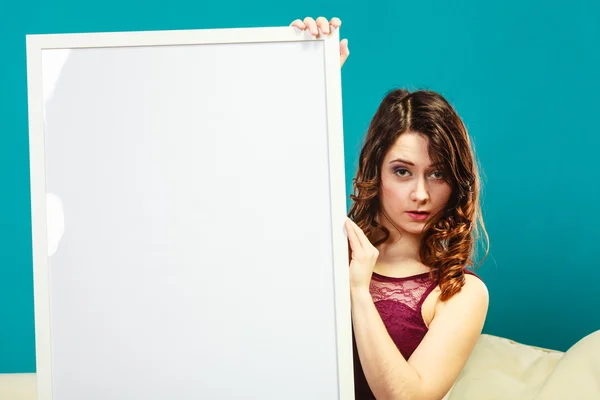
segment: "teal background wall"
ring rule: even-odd
[[[509,0],[501,2],[392,1],[356,2],[326,0],[295,2],[265,0],[208,2],[185,0],[108,0],[101,2],[31,0],[22,2],[1,0],[0,36],[2,47],[0,62],[0,244],[0,372],[35,372],[35,360],[29,199],[27,103],[25,34],[274,26],[288,25],[295,17],[339,16],[343,22],[341,36],[349,39],[351,55],[343,70],[343,98],[348,192],[355,167],[360,141],[377,106],[386,91],[399,85],[410,89],[425,88],[442,92],[456,107],[473,135],[484,174],[484,214],[491,239],[491,253],[479,272],[489,285],[491,304],[485,332],[540,346],[564,350],[584,336],[600,328],[600,314],[596,292],[600,275],[598,256],[600,188],[598,158],[600,131],[597,124],[600,87],[600,2],[595,0],[562,2]]]

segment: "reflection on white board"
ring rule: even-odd
[[[64,209],[61,200],[55,195],[49,192],[46,196],[47,218],[47,227],[48,249],[48,256],[52,256],[57,251],[60,241],[64,234]]]
[[[42,53],[43,65],[44,65],[42,82],[43,84],[43,89],[44,105],[52,98],[58,80],[61,74],[63,68],[72,50],[70,49],[55,49],[51,51],[46,51]],[[46,107],[43,108],[44,116],[44,120],[46,120]]]

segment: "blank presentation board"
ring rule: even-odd
[[[344,228],[346,208],[338,31],[319,39],[290,27],[40,35],[27,36],[35,319],[39,400],[120,400],[243,399],[328,400],[353,398],[352,338],[348,274],[348,246]]]

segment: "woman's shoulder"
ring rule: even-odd
[[[442,309],[447,307],[448,303],[452,304],[456,303],[460,304],[459,308],[463,308],[465,304],[474,303],[469,307],[482,307],[487,308],[489,297],[488,289],[483,280],[479,275],[471,270],[464,268],[464,284],[458,293],[451,297],[448,301],[444,302],[439,301],[441,290],[438,284],[425,300],[423,306],[424,319],[427,325]],[[450,307],[454,308],[455,306]]]
[[[473,271],[465,268],[465,279],[464,284],[460,292],[456,293],[460,296],[463,292],[462,297],[467,297],[472,300],[479,301],[487,303],[489,298],[489,294],[487,286],[481,276]]]
[[[443,314],[458,318],[467,315],[480,315],[484,320],[489,304],[489,293],[486,285],[479,275],[465,268],[464,283],[460,290],[445,302],[436,301],[433,312],[433,318],[437,318]],[[465,310],[469,311],[465,314]]]
[[[461,299],[459,302],[463,301],[462,299],[467,298],[467,301],[474,301],[487,303],[489,298],[489,294],[487,286],[481,276],[475,272],[465,267],[463,270],[464,272],[464,283],[460,290],[451,298]],[[437,290],[439,293],[439,284]],[[453,301],[457,303],[457,300]]]
[[[483,280],[480,275],[479,276],[476,272],[465,267],[463,270],[465,274],[465,276],[469,275],[474,277],[482,281],[483,283]]]
[[[465,286],[469,283],[469,286],[484,287],[486,287],[485,283],[482,277],[474,271],[469,269],[465,267],[463,269],[465,281]],[[476,282],[474,283],[470,283],[471,282]]]

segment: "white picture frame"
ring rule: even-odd
[[[345,189],[342,101],[341,101],[341,75],[340,75],[339,34],[336,30],[329,35],[315,38],[308,33],[289,27],[206,29],[207,30],[149,31],[149,32],[78,33],[78,34],[27,35],[27,79],[28,79],[29,139],[30,139],[31,217],[32,218],[33,267],[34,267],[35,342],[38,400],[69,400],[85,394],[88,400],[104,395],[110,386],[114,392],[111,399],[131,399],[133,396],[153,394],[146,398],[164,399],[169,387],[174,387],[174,382],[182,383],[178,390],[191,397],[181,397],[182,394],[171,393],[172,398],[232,398],[228,396],[246,393],[250,399],[262,394],[262,398],[293,399],[294,393],[301,398],[310,392],[311,399],[354,399],[353,385],[352,332],[351,331],[347,239],[342,227],[346,217],[346,190]],[[131,351],[131,337],[127,338],[127,330],[122,336],[110,336],[120,323],[130,328],[139,328],[141,325],[128,325],[130,320],[125,320],[123,315],[117,316],[115,310],[128,307],[127,300],[143,298],[145,303],[130,307],[134,319],[139,318],[139,324],[149,324],[163,311],[175,327],[184,322],[183,317],[197,318],[174,307],[171,315],[159,306],[169,301],[182,301],[176,296],[194,286],[189,281],[202,282],[197,271],[190,268],[194,264],[189,258],[197,255],[182,243],[198,243],[189,239],[189,234],[201,232],[197,225],[191,227],[176,219],[182,216],[166,206],[188,207],[193,213],[193,204],[181,199],[176,193],[161,198],[152,205],[163,204],[156,214],[163,217],[159,225],[158,217],[131,213],[139,208],[133,206],[121,216],[132,216],[128,223],[121,217],[119,220],[119,229],[114,233],[121,244],[128,237],[124,232],[131,228],[131,235],[139,235],[139,239],[121,248],[111,241],[116,239],[105,232],[102,237],[103,222],[119,211],[118,203],[106,202],[117,197],[103,198],[105,209],[92,202],[102,194],[94,192],[96,185],[123,193],[135,194],[110,168],[121,161],[123,174],[136,179],[127,182],[145,182],[144,179],[150,179],[143,170],[137,172],[136,167],[168,164],[187,159],[192,153],[184,153],[198,143],[178,147],[174,142],[164,141],[165,135],[155,126],[171,126],[176,119],[168,119],[165,102],[159,103],[161,93],[156,85],[163,81],[164,94],[172,87],[163,75],[153,70],[149,93],[138,98],[154,99],[151,110],[158,110],[156,120],[142,121],[142,125],[152,132],[143,134],[155,140],[152,145],[140,144],[142,141],[135,138],[135,131],[130,131],[132,139],[122,145],[129,150],[140,145],[140,159],[135,158],[127,165],[127,156],[112,155],[113,161],[95,169],[93,166],[102,164],[104,159],[88,149],[94,137],[94,145],[121,148],[109,128],[100,138],[94,130],[99,123],[127,117],[128,113],[108,115],[109,105],[121,101],[127,83],[133,80],[137,74],[103,75],[110,66],[107,55],[118,61],[123,54],[136,52],[140,54],[140,60],[148,60],[148,52],[154,51],[157,68],[175,68],[176,64],[169,62],[171,56],[189,57],[189,61],[207,56],[200,54],[205,49],[222,49],[222,56],[231,62],[226,64],[219,64],[219,57],[210,58],[212,67],[200,74],[202,82],[194,80],[193,76],[187,76],[187,80],[176,80],[178,74],[190,74],[185,68],[172,71],[173,85],[189,82],[190,85],[208,85],[210,80],[204,78],[214,72],[224,75],[212,77],[222,83],[230,82],[224,66],[231,65],[236,50],[240,56],[257,55],[238,61],[261,77],[265,90],[255,93],[256,102],[235,103],[231,109],[215,108],[212,111],[216,122],[230,121],[222,117],[233,110],[233,120],[236,115],[244,115],[246,121],[232,126],[254,126],[251,132],[257,141],[243,142],[247,136],[233,134],[228,141],[248,146],[271,134],[285,122],[286,132],[281,133],[281,139],[273,140],[277,136],[269,136],[264,143],[275,143],[280,146],[275,152],[265,152],[263,156],[254,158],[255,164],[240,165],[239,171],[265,171],[265,165],[273,160],[282,160],[272,154],[300,149],[301,152],[289,156],[303,167],[289,167],[276,163],[273,174],[280,180],[270,186],[262,185],[261,190],[273,190],[264,197],[275,200],[283,190],[292,207],[286,215],[280,215],[279,222],[274,217],[264,223],[283,229],[281,237],[276,237],[277,248],[291,246],[291,242],[300,238],[322,235],[327,239],[318,241],[318,249],[302,248],[303,245],[314,244],[310,239],[302,239],[297,253],[275,263],[269,260],[271,254],[282,256],[265,244],[264,238],[273,238],[266,227],[255,235],[249,234],[255,230],[247,228],[244,231],[244,251],[253,252],[248,243],[266,247],[260,252],[266,255],[260,262],[255,259],[249,266],[259,269],[263,261],[283,275],[281,283],[290,286],[286,289],[276,289],[276,295],[288,292],[289,308],[297,313],[299,319],[309,321],[314,316],[314,326],[300,325],[292,317],[283,318],[298,331],[286,331],[288,343],[295,343],[295,347],[289,348],[281,343],[271,343],[280,346],[279,349],[289,349],[289,353],[280,353],[283,364],[279,366],[255,365],[254,368],[274,376],[281,373],[279,386],[275,378],[271,382],[272,388],[260,388],[269,382],[266,378],[259,382],[251,369],[227,369],[227,365],[219,365],[217,354],[200,360],[199,354],[210,351],[210,346],[190,333],[190,336],[183,335],[181,342],[173,339],[179,336],[158,325],[146,335],[138,335],[135,342],[144,350],[138,356],[143,358],[145,355],[159,361],[154,369],[151,358],[133,364],[132,359],[117,354],[116,342],[124,347],[118,349],[119,354]],[[156,235],[164,239],[165,228],[175,235],[182,231],[180,240],[174,240],[168,249],[162,249],[159,239],[158,244],[149,241],[152,238],[143,235],[147,230],[140,229],[134,232],[141,223],[155,223],[163,228],[157,230]],[[127,253],[129,247],[144,246],[143,260],[149,260],[148,268],[127,274],[127,264],[117,266],[118,255],[122,261],[136,252]],[[98,121],[89,125],[80,124],[78,132],[68,132],[73,123],[71,119],[87,112],[86,104],[99,105]],[[93,90],[78,89],[93,80],[90,76],[100,76],[107,80],[102,86],[114,87],[112,98],[97,99]],[[270,114],[279,125],[256,129],[257,124],[252,117],[263,110],[257,106],[260,102],[270,107],[280,107]],[[212,397],[202,397],[202,386],[194,375],[192,365],[206,372],[213,371],[215,375],[208,378],[206,385],[214,383],[210,388]],[[229,95],[249,99],[247,90],[257,90],[252,78],[239,81]],[[172,279],[178,282],[160,290],[170,290],[162,303],[155,300],[151,289],[162,282],[160,277]],[[202,91],[185,92],[186,88],[182,86],[181,92],[198,94],[181,100],[179,97],[171,97],[172,101],[179,101],[181,107],[167,110],[175,112],[191,102],[211,106],[207,99],[202,104],[201,99]],[[259,323],[271,323],[271,342],[281,340],[282,334],[274,323],[277,317],[256,322],[257,327],[244,328],[256,334]],[[223,352],[232,347],[235,341],[249,340],[243,334],[228,330],[233,336],[222,340],[227,343],[216,343]],[[74,107],[70,111],[58,110],[47,105],[61,95]],[[257,339],[256,346],[239,346],[251,352],[262,349],[273,362],[275,351],[268,350],[266,344]],[[313,174],[316,188],[290,185],[288,179],[303,182],[304,174]],[[150,344],[168,342],[177,349],[179,356],[156,350]],[[306,274],[284,275],[285,263],[296,266],[304,264]],[[199,301],[205,299],[195,292],[185,293],[202,311],[210,310],[209,305]],[[324,346],[322,349],[304,348],[305,356],[323,358],[304,359],[292,349],[300,348],[310,342]],[[122,373],[131,373],[138,385],[127,386],[124,377],[108,370],[110,364]],[[170,170],[170,173],[186,173],[186,165],[195,167],[202,165],[182,161]],[[294,200],[292,189],[297,189],[297,196],[306,196],[305,203],[315,205],[307,211],[297,206],[304,203]],[[134,297],[121,287],[109,285],[117,281],[123,285],[135,283],[138,287]],[[220,378],[225,382],[229,378],[232,387],[236,382],[246,382],[245,391],[217,384]],[[236,202],[232,191],[223,196],[223,204],[243,205],[248,203]],[[201,187],[185,193],[199,200],[206,194]],[[244,375],[224,376],[227,373],[245,370],[254,381],[244,381]],[[152,261],[164,256],[166,260],[174,260],[167,268],[161,269],[158,261]],[[171,367],[167,360],[189,364],[187,368]],[[246,184],[231,173],[225,176],[234,180],[232,186]],[[82,62],[68,70],[68,59],[74,57]],[[232,81],[245,71],[233,68],[230,71]],[[239,283],[230,293],[245,293],[246,288]],[[303,292],[294,286],[296,280],[309,285]],[[323,263],[331,257],[326,271],[311,265]],[[293,379],[282,371],[305,371]],[[76,163],[68,157],[90,151],[89,156],[81,156]],[[232,305],[225,300],[221,306],[223,311],[232,312]],[[199,318],[189,324],[196,324],[190,332],[205,332],[199,328]],[[265,282],[260,295],[279,281]],[[258,296],[253,300],[259,305],[273,304]],[[278,115],[299,117],[294,121],[276,119]],[[242,114],[244,107],[256,107],[256,113]],[[275,64],[282,68],[260,75],[266,69]],[[118,281],[115,276],[112,281],[108,274],[125,271]],[[272,311],[284,311],[280,298]],[[153,388],[141,388],[139,383],[146,379]],[[205,96],[219,96],[215,86],[212,91],[206,91]],[[120,86],[106,77],[121,76]],[[131,197],[131,203],[139,204],[140,199],[149,199],[149,197]],[[312,371],[321,371],[327,376],[335,376],[335,379],[323,378]],[[280,202],[267,209],[286,210]],[[119,304],[105,304],[101,293],[106,293],[106,298]],[[67,171],[76,171],[80,176],[66,178]],[[97,331],[98,326],[113,332],[102,335]],[[162,177],[160,182],[178,182],[175,178]],[[238,240],[228,256],[235,258]],[[63,193],[54,193],[51,186],[60,186]],[[104,250],[101,251],[100,238],[107,238]],[[166,56],[167,49],[178,49],[179,52]],[[83,221],[95,221],[97,231]],[[253,212],[254,208],[235,215],[239,217]],[[303,125],[305,122],[319,121],[321,125]],[[300,308],[300,297],[303,294],[305,309]],[[153,335],[159,335],[156,343],[147,338]],[[260,147],[252,148],[253,154],[263,151]],[[311,382],[321,382],[323,387],[311,386]],[[226,184],[217,187],[220,194],[225,189]],[[331,296],[331,303],[318,303]],[[125,143],[129,134],[120,132]],[[190,213],[190,221],[201,221]],[[104,326],[98,322],[100,318],[107,318]],[[275,100],[266,96],[276,94],[280,97]],[[187,343],[189,352],[184,354],[186,347],[179,343]],[[206,223],[213,228],[216,219]],[[255,323],[245,317],[244,324]],[[325,346],[327,343],[333,342],[334,349]],[[293,390],[289,388],[291,382],[297,382]],[[206,271],[217,274],[213,268],[206,268]],[[223,275],[211,276],[213,282]],[[201,121],[209,120],[207,115],[202,115]],[[229,315],[231,318],[241,318],[243,315]],[[107,336],[114,342],[102,342]],[[214,145],[217,147],[227,142],[224,140]],[[242,275],[246,270],[239,266],[239,272]],[[261,281],[251,282],[260,288]],[[208,213],[201,218],[214,218]],[[325,226],[325,231],[312,226]],[[210,323],[202,329],[210,331]],[[218,313],[211,316],[213,324]],[[329,215],[325,220],[316,216]],[[283,58],[296,60],[292,64]],[[283,81],[290,90],[281,87]],[[54,128],[48,129],[49,119]],[[276,171],[285,167],[286,173]],[[153,309],[145,311],[144,304]],[[205,248],[221,243],[216,241]],[[279,49],[281,57],[272,48]],[[123,88],[123,94],[114,91]],[[103,95],[108,96],[111,92],[107,90]],[[88,166],[85,160],[93,159]],[[95,211],[87,213],[86,207]],[[218,333],[211,331],[214,339]],[[190,138],[182,134],[178,138]],[[175,256],[181,252],[181,260]],[[95,326],[87,330],[83,326]],[[326,363],[335,360],[335,365]],[[101,140],[111,141],[108,145]],[[193,125],[192,116],[188,122]],[[321,330],[320,334],[310,333]],[[73,79],[68,85],[70,75]],[[141,74],[146,68],[139,69]],[[231,210],[231,207],[219,211]],[[123,343],[117,341],[123,337]],[[325,312],[318,305],[329,311]]]

